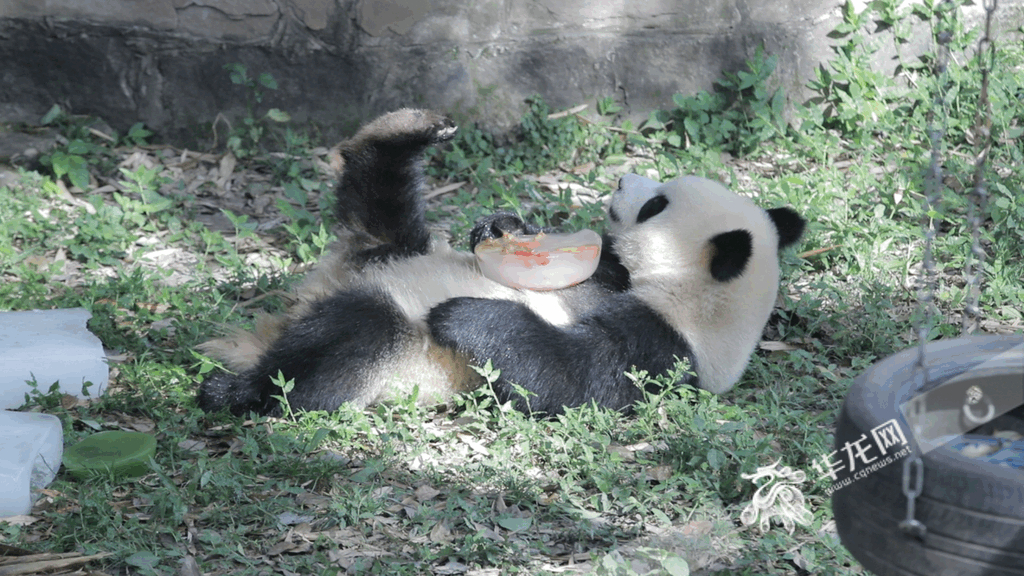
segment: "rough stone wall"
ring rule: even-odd
[[[528,96],[540,93],[555,109],[614,95],[634,115],[669,106],[672,94],[710,88],[723,70],[737,70],[760,44],[779,57],[778,82],[796,98],[815,67],[830,55],[827,33],[839,22],[839,1],[813,0],[425,0],[5,0],[0,3],[0,120],[35,121],[56,101],[76,113],[97,114],[119,129],[139,120],[168,137],[189,141],[192,130],[218,116],[237,117],[244,107],[246,91],[231,83],[223,65],[240,61],[251,73],[270,72],[281,88],[268,94],[263,106],[286,109],[298,121],[315,121],[333,138],[370,116],[399,106],[428,106],[499,128],[518,120]],[[1024,0],[1001,0],[1002,20],[1020,26]]]

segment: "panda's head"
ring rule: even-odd
[[[660,313],[694,348],[702,387],[717,393],[730,389],[739,376],[768,319],[776,299],[779,275],[778,251],[796,242],[803,233],[804,220],[789,207],[765,210],[714,181],[692,175],[663,183],[629,173],[622,177],[609,207],[608,230],[621,263],[629,271],[631,291]]]

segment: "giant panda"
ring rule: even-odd
[[[200,346],[227,368],[202,382],[197,403],[208,412],[226,408],[235,413],[278,414],[281,389],[273,382],[279,374],[295,383],[287,398],[292,409],[333,410],[346,402],[360,407],[405,397],[417,389],[420,402],[439,403],[486,383],[472,367],[491,361],[501,376],[491,384],[498,398],[530,413],[554,415],[569,407],[590,403],[626,411],[645,393],[626,375],[635,368],[659,376],[688,359],[695,374],[688,382],[717,394],[730,390],[740,377],[772,311],[779,281],[778,252],[800,238],[805,222],[792,208],[763,209],[712,180],[689,176],[661,183],[630,173],[622,177],[607,210],[607,229],[597,273],[576,286],[545,292],[509,288],[483,276],[471,252],[459,251],[427,231],[423,196],[423,150],[451,138],[457,129],[451,121],[431,111],[403,109],[372,121],[337,148],[341,173],[336,195],[337,240],[295,292],[295,304],[283,314],[258,318],[254,332],[235,331]],[[538,229],[510,212],[499,212],[479,219],[470,234],[470,245],[508,233],[537,233]]]

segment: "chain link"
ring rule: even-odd
[[[965,335],[975,332],[979,327],[981,314],[979,304],[986,254],[981,244],[980,233],[983,215],[988,197],[984,176],[985,166],[992,144],[991,130],[992,126],[992,109],[988,94],[990,72],[995,64],[995,45],[992,39],[992,19],[997,6],[997,0],[985,0],[984,7],[986,12],[984,33],[979,40],[977,52],[981,77],[981,84],[976,109],[974,134],[977,152],[975,157],[973,183],[968,202],[968,221],[971,227],[971,250],[965,261],[964,275],[967,282],[961,333]]]
[[[918,351],[915,372],[925,377],[921,385],[927,382],[925,362],[925,346],[934,316],[935,282],[935,264],[933,250],[935,235],[935,219],[939,214],[943,186],[942,149],[946,123],[945,98],[948,82],[949,43],[953,36],[955,25],[956,7],[953,0],[944,0],[937,8],[939,15],[935,31],[936,50],[933,71],[936,84],[932,107],[926,115],[927,131],[930,144],[930,165],[925,177],[924,213],[922,217],[922,227],[924,231],[924,243],[922,259],[922,275],[919,282],[918,301],[920,319],[917,328]],[[943,12],[949,12],[949,18],[942,17]]]
[[[920,521],[916,519],[916,499],[923,493],[924,477],[924,471],[923,462],[919,455],[911,458],[906,458],[903,463],[902,484],[902,491],[907,499],[906,518],[898,524],[899,530],[922,541],[927,534],[927,526]],[[910,482],[913,477],[914,483]]]
[[[918,353],[914,371],[920,377],[919,388],[928,382],[926,363],[926,341],[932,324],[935,294],[935,264],[933,250],[935,235],[935,219],[940,216],[939,210],[943,191],[942,147],[947,121],[945,97],[948,85],[949,44],[955,31],[957,7],[952,0],[945,0],[936,8],[939,16],[935,31],[936,49],[933,73],[936,82],[932,108],[926,118],[930,149],[930,165],[925,177],[924,213],[921,220],[924,233],[924,247],[922,259],[922,275],[919,292],[920,322],[917,327]],[[982,0],[986,12],[984,33],[978,45],[981,84],[976,110],[974,135],[978,152],[975,157],[973,185],[968,204],[968,220],[971,227],[972,247],[965,263],[965,276],[967,283],[962,329],[965,334],[976,330],[979,324],[980,311],[978,307],[985,255],[980,243],[981,219],[987,197],[984,175],[985,166],[991,147],[992,109],[988,97],[989,75],[995,63],[995,48],[991,35],[991,24],[998,0]],[[927,534],[927,527],[916,518],[916,499],[923,493],[924,465],[919,454],[903,462],[902,491],[907,499],[906,518],[899,525],[900,530],[910,536],[923,540]],[[969,418],[974,416],[965,403],[965,413]]]

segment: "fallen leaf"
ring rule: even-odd
[[[645,469],[648,479],[661,483],[667,481],[672,475],[673,470],[671,466],[661,465],[663,466],[656,466]]]
[[[497,519],[498,525],[512,532],[529,529],[532,525],[532,517],[524,517],[504,516]]]
[[[629,447],[615,444],[611,444],[607,446],[607,451],[620,457],[625,462],[631,462],[635,461],[635,455],[634,450]]]
[[[680,529],[680,533],[685,536],[698,536],[710,534],[713,529],[713,523],[705,520],[697,520],[699,521],[694,521],[682,526]]]
[[[441,492],[435,489],[428,484],[424,484],[415,490],[414,495],[419,502],[423,502],[431,500],[440,494]]]
[[[276,556],[284,553],[289,552],[297,548],[297,545],[289,541],[282,541],[270,547],[265,553],[268,556]]]
[[[217,182],[219,188],[224,189],[226,185],[233,173],[236,165],[236,158],[232,153],[228,152],[221,159],[219,165],[219,172]]]
[[[204,576],[198,565],[197,560],[191,555],[187,555],[181,562],[181,566],[178,573],[178,576]]]
[[[331,506],[331,499],[328,497],[311,493],[304,493],[296,495],[295,499],[297,504],[301,506],[320,509],[325,509]]]
[[[444,521],[442,521],[435,524],[433,528],[430,530],[429,537],[430,541],[436,544],[441,544],[449,542],[454,539],[450,530],[446,525]]]
[[[206,448],[206,442],[197,440],[192,440],[188,439],[190,440],[185,440],[178,443],[178,447],[183,450],[187,451],[196,452],[200,452]]]
[[[759,349],[772,352],[781,351],[788,351],[801,350],[800,346],[791,343],[779,341],[763,341],[759,343]]]

